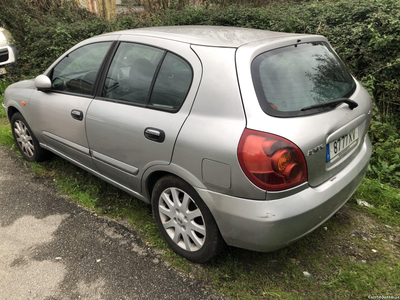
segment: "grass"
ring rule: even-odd
[[[2,107],[1,104],[3,103],[4,99],[4,92],[8,84],[5,80],[0,77],[0,144],[5,145],[12,147],[14,144],[14,140],[12,134],[5,112]]]
[[[162,251],[164,260],[182,272],[189,273],[210,285],[216,292],[224,294],[233,299],[355,299],[366,298],[370,295],[389,295],[398,296],[400,289],[400,246],[399,189],[372,179],[365,179],[350,202],[321,227],[296,243],[277,251],[269,253],[260,253],[229,247],[218,257],[209,263],[201,266],[190,263],[172,252],[163,241],[159,234],[153,219],[150,206],[135,199],[127,194],[78,168],[62,159],[55,157],[41,164],[33,163],[28,165],[36,175],[53,181],[61,193],[67,195],[76,202],[101,215],[105,215],[118,221],[123,219],[131,224],[147,246]],[[0,115],[0,144],[12,149],[16,152],[8,122],[1,110]],[[373,205],[371,209],[357,204],[356,199],[361,199]],[[0,103],[3,92],[0,84]],[[310,276],[305,276],[303,272],[308,272]]]
[[[382,183],[378,180],[365,178],[363,182],[354,195],[351,202],[354,208],[360,209],[372,216],[382,223],[397,225],[400,225],[400,189],[394,187],[389,184]],[[356,198],[367,202],[373,206],[369,208],[364,208],[356,205]]]
[[[164,243],[159,235],[157,228],[153,220],[150,206],[140,201],[111,185],[58,157],[55,157],[50,160],[39,164],[33,164],[33,170],[42,176],[47,177],[55,183],[61,194],[65,194],[78,203],[96,212],[101,215],[106,215],[113,219],[118,220],[123,218],[128,220],[135,228],[146,242],[151,246],[156,245],[160,246]]]

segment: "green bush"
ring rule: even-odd
[[[399,113],[400,103],[400,51],[398,45],[400,45],[400,0],[343,0],[341,1],[325,1],[274,3],[269,6],[260,8],[232,5],[224,9],[205,7],[189,7],[183,11],[170,10],[160,15],[153,16],[153,24],[160,25],[192,25],[196,24],[247,27],[268,30],[312,34],[321,34],[326,36],[357,78],[368,88],[379,110],[379,115],[383,120],[392,113]]]
[[[383,123],[376,121],[371,121],[371,127],[370,134],[373,145],[374,145],[368,173],[369,177],[379,179],[380,182],[385,183],[389,183],[394,186],[400,187],[400,135],[394,126],[392,126],[388,123]]]
[[[170,10],[163,14],[155,17],[153,23],[159,25],[193,25],[197,24],[246,27],[267,30],[311,34],[320,34],[326,36],[338,53],[349,67],[354,75],[369,91],[374,101],[375,113],[371,128],[371,138],[373,145],[373,152],[369,169],[368,176],[390,184],[396,187],[400,186],[400,137],[398,133],[400,129],[400,124],[398,117],[400,110],[400,0],[342,0],[340,1],[324,1],[275,3],[267,7],[259,8],[244,6],[230,6],[222,10],[218,8],[190,7],[183,12]]]
[[[5,113],[1,106],[4,100],[4,92],[8,84],[3,78],[0,78],[0,118],[5,117]]]
[[[168,10],[150,14],[143,18],[138,26],[192,25],[196,24],[246,27],[278,31],[315,34],[321,34],[327,37],[358,79],[368,88],[375,101],[381,121],[386,121],[387,115],[400,112],[400,54],[398,45],[400,44],[400,0],[342,0],[340,1],[279,1],[263,7],[231,5],[222,9],[217,6],[189,6],[184,10]],[[0,23],[13,33],[20,55],[17,67],[19,73],[26,76],[34,76],[42,72],[60,55],[74,44],[91,36],[114,30],[133,28],[139,21],[136,15],[121,16],[111,21],[99,17],[77,6],[75,1],[49,0],[36,1],[41,5],[34,5],[35,2],[28,0],[0,0]]]
[[[6,27],[13,35],[14,40],[19,53],[17,63],[13,65],[10,71],[20,77],[32,77],[38,75],[46,70],[54,60],[67,50],[73,45],[89,37],[109,31],[110,25],[108,21],[97,16],[81,8],[73,1],[51,0],[47,0],[38,1],[37,5],[28,0],[0,0],[0,26]]]
[[[0,0],[0,25],[12,31],[20,56],[17,62],[8,68],[11,74],[16,74],[16,78],[36,76],[45,71],[54,60],[73,45],[89,37],[106,32],[136,27],[176,25],[212,25],[246,27],[268,30],[310,34],[320,34],[325,35],[354,74],[369,91],[374,100],[375,116],[371,128],[371,134],[374,150],[368,175],[397,187],[400,183],[399,135],[400,123],[397,119],[400,112],[400,25],[400,0],[351,0],[329,1],[278,1],[264,7],[229,5],[221,9],[220,4],[228,4],[233,1],[202,1],[206,3],[219,5],[188,6],[183,10],[170,9],[156,13],[120,16],[114,20],[109,21],[80,8],[75,1],[55,0]]]

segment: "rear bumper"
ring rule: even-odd
[[[328,181],[314,188],[309,187],[302,191],[295,194],[278,200],[258,201],[233,197],[202,189],[196,190],[209,207],[218,225],[222,235],[228,245],[252,250],[265,252],[279,249],[293,242],[314,230],[322,224],[344,205],[359,186],[365,174],[372,151],[372,147],[367,135],[360,152],[354,160],[334,177]]]

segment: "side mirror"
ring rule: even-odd
[[[51,89],[51,82],[50,78],[45,75],[40,75],[36,77],[34,82],[35,86],[38,90],[45,91]]]

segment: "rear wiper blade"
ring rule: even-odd
[[[334,107],[338,105],[339,104],[344,103],[348,104],[350,109],[352,110],[358,106],[358,104],[354,101],[350,99],[346,98],[340,98],[333,100],[323,103],[310,106],[306,107],[301,109],[301,111],[305,111],[318,108],[330,107]]]

